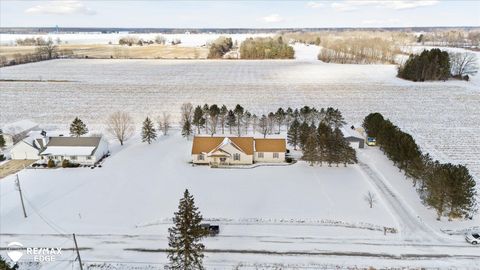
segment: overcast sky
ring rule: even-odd
[[[352,1],[241,1],[230,2],[226,1],[70,1],[20,1],[0,0],[0,26],[5,27],[52,27],[57,25],[61,27],[147,27],[172,28],[254,28],[311,27],[399,27],[422,26],[480,26],[480,1],[413,1],[409,0],[399,1],[382,1],[374,0]]]

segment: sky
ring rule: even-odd
[[[397,0],[385,1],[373,0],[305,1],[137,1],[133,0],[129,1],[22,1],[0,0],[0,27],[70,27],[113,27],[164,28],[271,28],[374,27],[412,27],[435,26],[480,26],[480,0],[471,1],[407,0]]]

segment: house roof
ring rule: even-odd
[[[255,141],[255,151],[258,152],[286,152],[286,143],[285,139],[271,139],[273,138],[264,139],[256,138]]]
[[[363,140],[364,138],[358,131],[354,129],[344,127],[342,128],[341,129],[342,133],[343,133],[345,138],[351,137],[358,138]]]
[[[248,155],[253,155],[254,149],[253,137],[209,137],[195,136],[193,139],[192,154],[208,153],[217,148],[221,144],[225,142],[225,138],[227,138],[234,144],[244,152]]]
[[[102,138],[100,137],[50,137],[45,149],[40,153],[43,155],[92,155],[97,148]]]

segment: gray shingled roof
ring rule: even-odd
[[[47,143],[47,147],[54,146],[70,146],[89,147],[96,147],[100,144],[101,137],[51,137]]]

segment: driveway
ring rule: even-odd
[[[11,160],[1,165],[0,166],[0,179],[1,179],[11,174],[17,173],[17,172],[34,163],[37,160]]]

